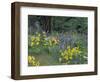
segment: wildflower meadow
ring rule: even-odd
[[[87,25],[88,22],[86,17],[69,17],[51,16],[39,16],[29,15],[28,18],[28,66],[41,66],[58,65],[66,65],[83,64],[87,64],[88,62],[88,54],[87,56],[88,51],[87,48],[88,48],[87,44],[88,46],[87,40],[88,36]]]

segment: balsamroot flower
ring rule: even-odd
[[[69,46],[68,45],[67,49],[63,50],[60,51],[61,58],[60,59],[60,63],[62,59],[66,60],[66,62],[67,64],[70,60],[75,59],[73,58],[81,53],[81,49],[80,51],[79,47],[76,47],[72,48]]]
[[[38,62],[34,56],[30,56],[29,54],[28,59],[28,64],[32,66],[39,66],[40,65],[39,60]]]

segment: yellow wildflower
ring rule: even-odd
[[[66,50],[60,51],[61,57],[66,60],[66,64],[67,63],[71,60],[73,59],[74,55],[77,55],[81,53],[80,49],[78,48],[80,47],[77,47],[71,48],[69,45]]]
[[[32,57],[30,56],[28,56],[28,62],[31,63],[32,59]]]
[[[39,42],[36,42],[36,45],[39,45]]]
[[[34,44],[34,42],[31,42],[31,46],[35,45]]]
[[[28,63],[33,66],[39,66],[40,65],[39,61],[36,60],[34,56],[28,56]]]
[[[35,39],[34,35],[31,39],[33,42]]]

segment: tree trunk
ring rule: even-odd
[[[41,22],[43,30],[48,33],[52,32],[51,31],[51,17],[49,16],[42,16],[41,18]]]

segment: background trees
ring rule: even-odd
[[[72,32],[76,32],[77,30],[77,32],[86,34],[87,32],[87,28],[88,24],[87,26],[88,21],[86,17],[67,17],[53,16],[39,16],[29,15],[28,18],[28,29],[29,27],[28,33],[31,34],[35,32],[37,32],[35,31],[42,33],[40,32],[45,31],[47,33],[51,33],[51,31],[56,31],[61,33],[62,32],[66,32],[66,31],[70,32],[68,31]]]

